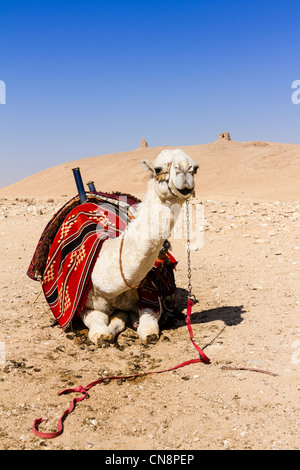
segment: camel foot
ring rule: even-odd
[[[157,342],[159,338],[159,335],[155,334],[151,334],[149,335],[148,335],[143,339],[143,343],[146,344],[152,344]]]
[[[102,338],[97,340],[97,346],[100,348],[106,348],[110,347],[111,343],[110,341],[104,340]]]
[[[143,344],[151,344],[156,343],[159,339],[159,329],[157,328],[149,328],[148,331],[142,332],[144,331],[141,332],[139,328],[138,328],[137,332],[139,336],[139,338]]]
[[[159,338],[159,328],[158,321],[159,319],[155,313],[149,309],[144,309],[140,315],[139,319],[139,323],[137,329],[137,333],[140,339],[144,344],[155,343]]]
[[[89,333],[89,338],[92,343],[99,347],[107,347],[112,343],[114,339],[112,335],[108,333],[92,332]]]

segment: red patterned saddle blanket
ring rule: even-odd
[[[78,196],[72,199],[55,214],[45,228],[35,251],[27,273],[31,279],[41,281],[44,294],[50,308],[55,318],[64,330],[68,327],[76,314],[80,313],[84,307],[91,284],[91,275],[95,262],[103,244],[107,238],[117,238],[125,229],[127,225],[133,217],[132,208],[141,201],[133,197],[118,193],[107,194],[108,193],[87,193],[87,202],[81,205]],[[173,271],[177,263],[168,251],[155,264],[153,268],[148,274],[138,290],[140,309],[148,308],[161,313],[164,306],[168,304],[168,311],[176,306],[176,285]]]

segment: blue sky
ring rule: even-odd
[[[41,170],[75,159],[134,149],[140,145],[141,138],[145,137],[150,146],[167,145],[173,146],[201,144],[214,141],[220,132],[229,131],[234,140],[262,140],[300,144],[300,106],[292,103],[292,82],[300,79],[300,1],[256,0],[203,1],[199,0],[105,0],[35,0],[0,0],[0,79],[6,84],[6,104],[0,104],[0,188]]]

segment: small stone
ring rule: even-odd
[[[256,285],[253,285],[251,289],[254,290],[262,290],[263,289],[262,285],[258,284],[254,284]]]

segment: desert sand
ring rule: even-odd
[[[128,380],[108,381],[91,389],[89,399],[80,403],[66,421],[63,434],[52,440],[40,439],[31,432],[34,419],[44,417],[40,431],[55,431],[59,418],[76,394],[57,396],[59,390],[88,384],[98,378],[166,369],[199,356],[190,341],[185,322],[187,287],[186,243],[184,239],[172,239],[172,254],[177,258],[178,316],[165,318],[159,342],[143,346],[132,328],[120,334],[115,344],[105,348],[98,348],[87,340],[87,331],[79,321],[66,334],[60,329],[42,295],[36,300],[41,286],[27,277],[26,272],[40,235],[53,214],[77,192],[71,169],[79,165],[85,183],[92,179],[99,191],[120,191],[142,197],[146,190],[148,175],[139,163],[144,157],[153,160],[162,149],[175,147],[142,148],[115,154],[85,158],[50,168],[0,190],[0,231],[1,235],[0,270],[1,333],[0,338],[0,449],[53,449],[152,450],[243,449],[299,449],[300,293],[300,145],[265,142],[239,142],[223,140],[207,144],[180,147],[199,163],[195,195],[191,205],[201,204],[205,218],[203,247],[191,254],[193,292],[197,299],[192,316],[193,337],[211,360],[211,364],[196,363],[175,371]]]

